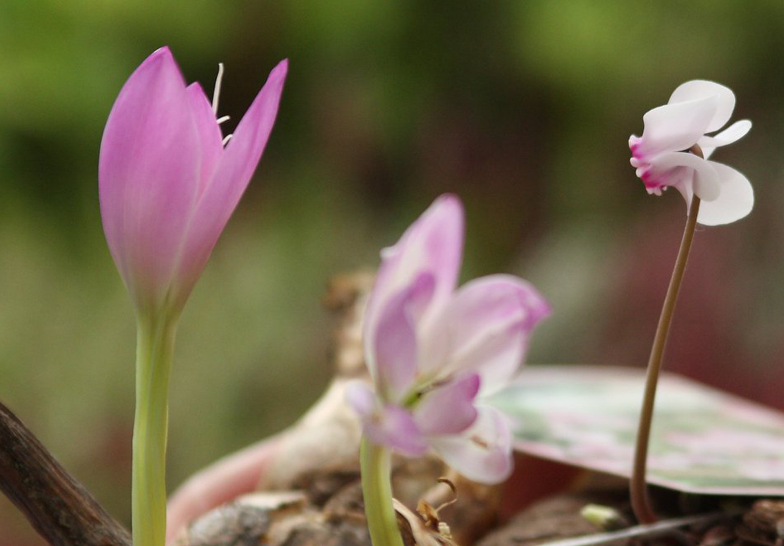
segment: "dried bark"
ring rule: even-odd
[[[784,500],[758,500],[743,517],[743,524],[736,529],[736,535],[748,542],[768,546],[784,546]]]
[[[478,542],[478,546],[534,546],[566,538],[597,533],[599,530],[580,515],[580,510],[588,503],[598,503],[616,506],[622,505],[626,498],[626,490],[611,492],[598,496],[595,492],[562,494],[554,496],[539,502],[518,514],[504,526],[489,534]]]
[[[335,467],[302,474],[290,484],[296,491],[266,491],[243,496],[231,503],[217,508],[195,520],[178,537],[174,546],[220,546],[262,544],[273,546],[371,546],[364,510],[359,472],[352,467]],[[416,542],[409,518],[397,515],[406,546],[426,546],[430,544],[471,544],[494,524],[498,506],[498,488],[482,486],[461,479],[456,482],[457,495],[437,482],[446,470],[441,462],[428,458],[416,460],[398,460],[392,475],[393,488],[407,506],[416,506],[419,499],[429,499],[437,508],[445,501],[455,501],[436,515],[449,525],[449,534],[455,538],[453,542]],[[438,532],[434,529],[428,536],[438,540]]]
[[[40,442],[8,408],[0,402],[0,489],[24,514],[39,534],[54,546],[131,546],[130,534],[104,510],[88,491],[63,468]]]

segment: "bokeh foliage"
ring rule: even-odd
[[[779,153],[784,139],[784,4],[779,0],[734,1],[522,0],[475,2],[364,0],[124,2],[105,0],[3,0],[0,7],[0,395],[119,518],[128,519],[130,433],[132,424],[134,327],[131,307],[105,246],[98,211],[96,170],[101,131],[114,98],[130,72],[157,46],[170,45],[188,80],[201,80],[209,90],[219,61],[227,63],[221,111],[238,119],[276,61],[288,56],[291,68],[278,122],[257,176],[217,248],[184,314],[171,389],[170,485],[214,459],[289,424],[314,399],[328,378],[329,319],[319,306],[326,280],[335,273],[377,263],[377,249],[390,243],[437,194],[451,190],[465,199],[469,221],[465,277],[505,270],[531,279],[552,300],[556,312],[532,345],[532,361],[643,364],[686,210],[677,194],[648,198],[628,164],[627,135],[642,130],[641,114],[664,101],[677,84],[692,78],[714,79],[731,87],[739,98],[735,119],[750,117],[755,125],[749,137],[716,156],[747,174],[757,189],[758,209],[739,225],[700,232],[666,366],[779,406],[782,345],[782,164]],[[0,535],[37,544],[10,508],[1,505]]]

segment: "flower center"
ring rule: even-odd
[[[451,382],[452,376],[450,375],[446,377],[442,377],[420,381],[403,399],[401,406],[405,408],[413,410],[424,397],[429,393]]]

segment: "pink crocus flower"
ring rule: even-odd
[[[226,145],[213,107],[198,82],[187,85],[169,49],[165,47],[154,52],[133,73],[122,89],[110,113],[102,139],[99,164],[99,187],[101,211],[105,233],[112,256],[140,314],[150,317],[164,309],[177,314],[183,307],[213,248],[255,171],[274,123],[287,70],[287,60],[282,61],[272,72]]]
[[[719,130],[729,121],[735,105],[735,96],[729,88],[711,81],[692,80],[677,87],[666,105],[652,109],[644,115],[644,130],[641,137],[631,136],[629,142],[632,154],[631,163],[649,193],[659,195],[669,187],[675,187],[683,196],[689,205],[694,194],[702,200],[697,221],[704,225],[717,225],[730,223],[747,216],[753,207],[754,197],[752,186],[744,175],[729,166],[708,160],[717,147],[733,143],[744,136],[752,128],[749,120],[737,121],[726,129],[712,136],[706,135]],[[695,145],[701,148],[704,159],[687,151]]]
[[[511,437],[506,416],[481,402],[482,397],[503,388],[516,373],[525,356],[530,332],[550,311],[549,305],[529,283],[509,275],[493,275],[474,280],[456,290],[461,263],[464,232],[464,213],[458,197],[446,195],[439,198],[404,234],[396,245],[382,251],[382,263],[367,306],[364,330],[365,356],[375,389],[358,382],[349,390],[349,402],[360,415],[366,437],[373,443],[391,448],[405,455],[418,456],[432,448],[450,465],[469,479],[487,483],[496,483],[506,478],[512,470]]]

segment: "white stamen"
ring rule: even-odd
[[[219,125],[229,120],[230,118],[230,116],[226,115],[217,119],[217,124],[219,124]]]
[[[217,115],[218,105],[221,88],[221,84],[224,71],[224,67],[223,63],[219,63],[218,68],[218,73],[216,79],[213,96],[212,105],[213,112]]]
[[[228,142],[230,141],[233,136],[233,134],[230,134],[223,138],[222,145],[225,147]]]

